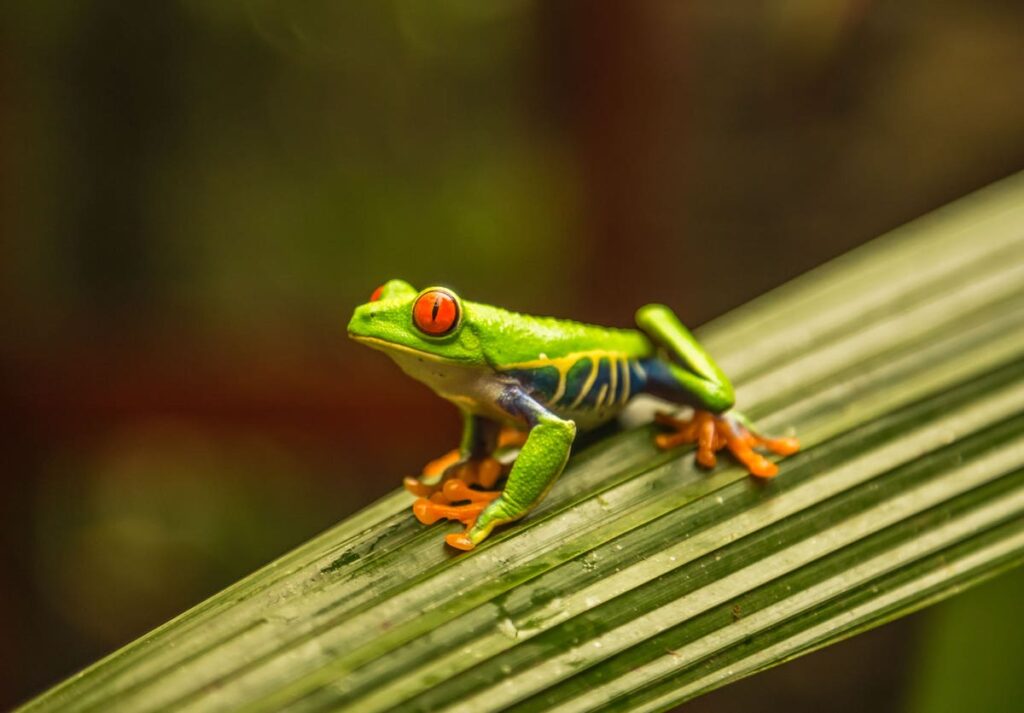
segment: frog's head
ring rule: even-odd
[[[417,291],[408,283],[398,279],[389,281],[374,291],[369,302],[357,307],[348,325],[349,337],[395,356],[403,354],[440,361],[447,361],[465,364],[485,364],[478,337],[470,326],[462,300],[450,289],[436,286]]]

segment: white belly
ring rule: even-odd
[[[485,367],[467,366],[445,361],[440,361],[405,353],[389,353],[395,362],[409,375],[427,385],[440,396],[471,413],[504,422],[517,423],[515,419],[496,405],[504,389],[514,382]]]

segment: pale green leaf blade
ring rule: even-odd
[[[1016,176],[883,237],[700,329],[700,337],[736,382],[740,405],[768,431],[796,428],[805,450],[782,462],[779,478],[762,484],[726,461],[710,473],[694,466],[691,452],[659,453],[651,443],[652,427],[642,425],[580,448],[547,500],[522,523],[502,530],[469,556],[446,551],[441,537],[456,525],[420,526],[409,513],[410,497],[397,492],[29,703],[27,710],[466,710],[659,710],[923,606],[1024,560],[1024,177]]]

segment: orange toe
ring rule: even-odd
[[[478,470],[477,481],[482,488],[493,488],[501,477],[503,468],[502,464],[494,458],[485,458],[481,463]]]
[[[485,488],[492,488],[501,477],[503,470],[503,465],[493,457],[482,458],[470,460],[459,464],[453,468],[452,475],[468,484],[478,484]]]
[[[497,444],[498,448],[513,447],[520,447],[525,444],[528,434],[526,431],[511,427],[503,427],[499,433]]]
[[[432,460],[423,468],[422,477],[429,478],[437,477],[443,474],[445,470],[455,464],[460,460],[461,456],[459,449],[452,449],[452,450],[436,459]]]
[[[698,419],[697,436],[698,449],[697,460],[703,465],[710,468],[716,465],[715,451],[721,447],[718,442],[718,437],[715,420],[707,413],[699,413],[696,418]]]
[[[431,499],[419,498],[413,505],[413,513],[420,522],[426,525],[430,525],[441,519],[458,520],[468,527],[472,526],[481,512],[488,506],[489,501],[484,500],[461,505],[449,505],[446,500],[437,500],[433,495]]]
[[[470,538],[463,533],[456,534],[450,534],[445,537],[446,544],[463,551],[468,551],[474,549],[475,545]]]
[[[435,509],[435,503],[425,498],[420,497],[413,505],[413,512],[416,518],[424,525],[431,525],[442,517]]]
[[[437,487],[428,485],[417,478],[407,476],[403,480],[403,486],[408,492],[418,497],[429,497]]]
[[[754,457],[743,461],[743,463],[751,474],[759,478],[768,479],[775,477],[778,473],[778,466],[762,456],[754,453]]]
[[[459,462],[461,455],[459,449],[455,449],[429,462],[423,469],[419,477],[407,477],[403,479],[403,485],[407,491],[418,497],[428,497],[438,489],[439,481],[447,469]]]
[[[655,436],[655,443],[660,450],[668,450],[693,441],[690,439],[686,438],[684,434],[676,433],[668,433],[664,434],[659,434]]]
[[[711,450],[699,449],[695,457],[698,463],[702,466],[709,469],[714,468],[717,464],[717,458]]]
[[[800,450],[800,443],[798,439],[794,437],[786,437],[784,438],[768,438],[762,439],[763,445],[774,453],[786,456],[794,454]]]
[[[443,495],[451,502],[467,501],[476,502],[489,502],[500,496],[500,492],[494,491],[482,491],[473,489],[463,481],[457,478],[454,478],[447,481],[442,490]]]

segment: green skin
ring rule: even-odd
[[[521,518],[540,502],[564,468],[577,431],[594,428],[615,417],[636,393],[649,393],[716,414],[727,412],[734,403],[733,387],[716,364],[668,307],[648,304],[636,313],[637,330],[614,329],[549,318],[532,317],[461,299],[445,288],[430,287],[419,292],[402,280],[391,280],[382,287],[376,299],[356,308],[348,327],[350,337],[390,355],[406,373],[430,386],[439,395],[454,403],[464,414],[464,430],[460,450],[464,461],[492,454],[500,423],[529,431],[500,496],[486,507],[466,534],[474,545],[485,539],[495,526]],[[413,307],[421,294],[442,289],[458,304],[458,320],[448,333],[434,337],[419,330],[413,318]]]

